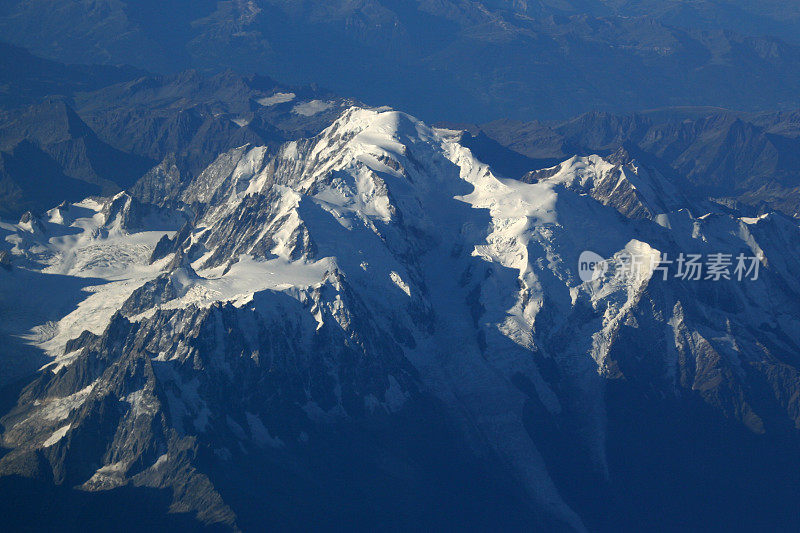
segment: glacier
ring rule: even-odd
[[[201,174],[154,205],[127,193],[58,206],[40,217],[0,223],[0,238],[10,253],[12,269],[0,271],[0,300],[5,320],[0,333],[41,352],[37,375],[3,419],[1,475],[42,476],[89,491],[110,490],[129,484],[170,490],[173,510],[192,513],[205,523],[237,528],[243,520],[218,465],[246,465],[258,459],[285,465],[308,464],[308,450],[335,447],[330,428],[383,424],[390,436],[400,418],[435,426],[442,417],[465,447],[464,453],[505,481],[542,524],[573,530],[596,529],[597,511],[570,483],[570,472],[580,471],[602,493],[622,474],[608,447],[620,435],[617,396],[672,405],[702,405],[712,419],[730,421],[747,436],[800,429],[800,296],[797,221],[775,212],[751,219],[723,206],[685,198],[676,184],[622,152],[606,157],[574,157],[550,169],[533,170],[520,180],[504,178],[460,143],[462,132],[432,127],[393,109],[353,106],[318,135],[273,148],[246,145],[220,155]],[[625,253],[648,265],[681,252],[755,254],[761,259],[762,276],[753,282],[662,279],[650,266],[632,274],[611,269],[585,283],[579,276],[579,256],[588,249],[611,261]],[[392,478],[418,480],[414,459],[395,452],[376,453]],[[31,370],[8,353],[1,358],[7,382]],[[289,101],[289,95],[277,94],[260,105]],[[313,101],[298,113],[312,113],[320,104]]]

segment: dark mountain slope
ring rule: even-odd
[[[25,211],[41,212],[65,201],[73,202],[94,194],[100,194],[100,187],[66,176],[57,162],[50,156],[30,141],[22,141],[9,151],[0,151],[0,217],[17,217]]]
[[[103,139],[121,150],[159,161],[173,153],[182,172],[192,175],[206,167],[218,154],[247,143],[274,144],[300,137],[315,134],[329,124],[343,100],[316,88],[287,86],[261,76],[244,76],[228,71],[213,76],[191,70],[173,75],[146,77],[77,96],[74,103],[79,113]],[[328,103],[317,114],[305,115],[294,112],[295,106],[303,101],[333,101],[336,105]]]
[[[98,186],[106,195],[131,185],[154,163],[148,159],[120,151],[100,140],[91,128],[85,123],[65,100],[58,98],[50,98],[29,107],[7,113],[0,122],[0,149],[11,150],[21,142],[33,143],[57,163],[62,173],[70,178]]]
[[[0,14],[0,29],[9,41],[60,61],[90,63],[125,63],[168,73],[191,67],[259,72],[296,84],[317,83],[368,102],[404,108],[432,120],[490,120],[502,115],[523,118],[561,118],[594,109],[626,111],[671,105],[710,105],[757,110],[800,106],[800,48],[758,32],[735,33],[726,22],[690,24],[692,17],[658,15],[662,10],[644,4],[497,2],[461,0],[402,2],[387,0],[308,2],[296,0],[239,0],[221,3],[100,1],[93,2],[14,0]]]
[[[66,65],[38,57],[21,48],[0,41],[0,108],[14,107],[33,103],[44,96],[53,95],[68,96],[80,91],[89,91],[142,76],[145,72],[129,67],[123,67],[96,65]]]

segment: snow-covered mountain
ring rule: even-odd
[[[800,138],[798,114],[789,112],[745,113],[715,108],[674,108],[634,114],[589,113],[564,121],[548,122],[501,120],[479,126],[462,126],[472,133],[465,140],[482,159],[496,166],[521,157],[528,158],[527,165],[522,160],[509,167],[510,178],[520,176],[532,168],[549,166],[576,154],[612,154],[622,148],[640,160],[686,182],[680,189],[689,194],[726,200],[759,214],[769,211],[779,211],[800,219],[800,165],[797,158],[800,153]]]
[[[43,367],[2,420],[1,473],[94,492],[131,488],[167,491],[170,511],[229,528],[318,525],[329,518],[343,524],[411,526],[419,521],[484,528],[495,526],[580,530],[642,525],[642,519],[698,525],[710,511],[721,526],[771,504],[769,522],[783,520],[791,501],[792,482],[774,481],[772,468],[793,473],[800,416],[800,295],[797,221],[776,213],[749,219],[725,207],[687,200],[667,177],[620,152],[609,158],[577,157],[514,181],[500,177],[459,142],[460,132],[431,128],[410,116],[387,108],[351,107],[317,136],[272,147],[245,145],[220,155],[196,179],[174,186],[154,205],[122,193],[112,198],[92,198],[0,226],[9,264],[0,271],[1,334],[45,355],[9,350],[1,360],[8,382],[35,363]],[[668,263],[682,254],[727,254],[732,260],[730,279],[678,279]],[[722,485],[715,496],[699,499],[719,472],[758,488],[757,494]],[[733,271],[737,256],[756,258],[759,275],[738,279]],[[604,260],[590,280],[581,274],[580,257],[589,250]],[[719,517],[731,500],[739,507]]]

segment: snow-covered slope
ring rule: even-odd
[[[796,252],[800,237],[796,222],[774,214],[751,220],[726,211],[700,213],[666,178],[633,162],[578,157],[518,181],[499,178],[457,141],[459,132],[434,129],[397,110],[353,107],[318,136],[272,148],[245,146],[223,154],[180,192],[180,204],[194,217],[179,230],[179,221],[162,219],[125,195],[56,208],[43,220],[1,226],[14,266],[0,275],[4,303],[16,297],[23,277],[34,292],[56,274],[73,284],[70,295],[35,295],[62,305],[60,313],[26,314],[5,332],[23,334],[54,359],[3,420],[3,445],[12,450],[0,460],[0,472],[35,475],[32,457],[41,457],[55,481],[99,491],[127,484],[172,489],[174,507],[193,512],[205,521],[235,525],[242,512],[215,482],[217,469],[267,460],[284,464],[305,464],[310,449],[337,449],[329,428],[372,428],[381,421],[412,419],[433,424],[444,418],[472,458],[512,488],[541,523],[580,530],[587,526],[586,505],[564,482],[567,462],[607,489],[618,475],[610,458],[615,405],[608,383],[624,383],[670,403],[696,398],[718,416],[757,435],[800,426],[798,355],[800,343],[800,267]],[[760,258],[758,280],[685,280],[663,275],[658,265],[683,253],[749,255]],[[372,443],[384,453],[380,469],[414,487],[418,457]],[[579,273],[579,257],[588,250],[607,260],[607,268],[586,282]],[[559,442],[568,443],[569,460],[552,452]],[[630,271],[619,266],[623,256],[642,266]],[[197,492],[180,490],[187,483],[197,484]]]

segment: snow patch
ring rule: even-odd
[[[275,105],[289,102],[295,99],[296,97],[295,93],[283,93],[279,92],[267,97],[263,97],[256,100],[258,104],[265,107],[269,107]]]
[[[331,103],[319,100],[313,100],[311,101],[302,103],[295,106],[292,111],[293,113],[304,116],[309,117],[325,111],[333,107]]]
[[[390,277],[394,284],[398,287],[409,296],[411,296],[411,291],[409,285],[405,282],[403,280],[399,274],[394,271],[390,271]]]
[[[48,447],[52,446],[60,441],[67,433],[72,425],[68,424],[57,430],[43,443],[43,447]]]

